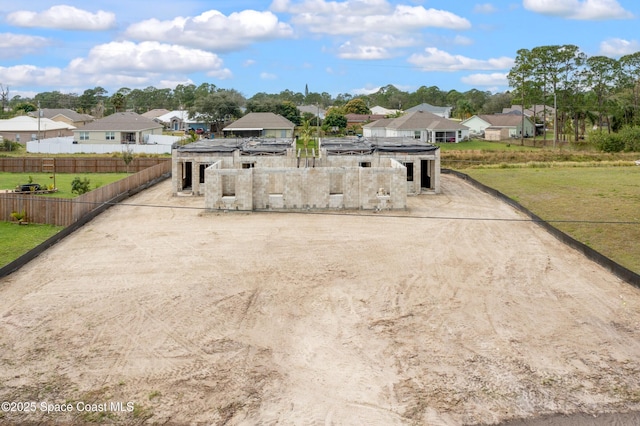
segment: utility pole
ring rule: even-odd
[[[555,150],[556,146],[558,133],[557,132],[557,127],[558,123],[557,116],[557,96],[555,90],[554,92],[554,140],[553,147]]]
[[[40,105],[40,101],[38,101],[38,143],[40,143],[41,136],[40,131],[41,113]]]

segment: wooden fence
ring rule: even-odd
[[[0,221],[11,221],[11,213],[25,211],[29,222],[38,223],[43,223],[61,226],[68,226],[79,220],[86,214],[123,194],[130,192],[162,176],[171,172],[171,161],[164,161],[160,163],[113,183],[96,189],[73,199],[67,199],[43,197],[37,195],[6,193],[0,194]]]
[[[56,173],[102,173],[127,172],[127,167],[122,158],[114,157],[52,157],[55,162],[55,169]],[[34,173],[43,172],[43,157],[24,157],[18,158],[6,157],[0,159],[0,172],[23,173]],[[161,157],[136,157],[129,165],[128,172],[138,172],[162,163],[171,162],[171,158]]]

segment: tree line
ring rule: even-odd
[[[605,129],[609,132],[617,132],[625,126],[637,126],[640,122],[640,52],[614,59],[603,56],[586,56],[576,45],[550,45],[518,50],[514,65],[507,76],[511,91],[496,93],[474,89],[464,92],[423,85],[413,92],[403,91],[389,84],[368,95],[355,95],[344,93],[333,96],[326,92],[310,92],[307,85],[302,92],[287,90],[274,94],[259,92],[247,99],[239,90],[222,88],[210,83],[195,84],[179,84],[174,89],[149,87],[142,89],[121,88],[111,95],[102,87],[87,89],[82,94],[54,92],[39,93],[32,98],[10,97],[8,88],[1,86],[4,118],[43,108],[67,108],[99,117],[121,111],[146,112],[153,109],[188,110],[191,117],[210,123],[215,128],[248,112],[274,112],[286,117],[296,124],[308,121],[317,126],[317,116],[312,113],[300,114],[297,106],[312,105],[324,109],[331,107],[326,118],[332,127],[341,127],[344,122],[344,114],[351,112],[368,113],[373,106],[402,110],[422,103],[452,107],[453,118],[466,119],[475,114],[499,113],[514,104],[527,108],[542,109],[540,116],[535,118],[540,123],[558,122],[552,126],[562,138],[578,141],[592,128]]]
[[[232,117],[236,118],[247,112],[273,112],[289,117],[297,124],[303,117],[295,117],[297,106],[312,105],[324,110],[330,107],[345,108],[351,101],[360,100],[368,107],[379,106],[390,109],[406,109],[422,103],[428,103],[435,106],[453,106],[453,112],[463,119],[477,113],[488,113],[501,112],[503,108],[511,106],[511,96],[509,92],[494,94],[488,91],[472,90],[465,92],[454,90],[445,91],[435,86],[422,86],[413,92],[403,91],[390,84],[382,87],[374,93],[366,95],[355,95],[344,93],[333,96],[326,92],[310,92],[306,86],[304,92],[296,92],[287,89],[278,93],[259,92],[248,98],[235,89],[220,88],[210,83],[203,83],[197,86],[193,84],[179,84],[174,89],[149,87],[142,89],[121,88],[111,95],[102,86],[85,90],[81,95],[56,91],[38,93],[32,98],[15,96],[5,101],[4,117],[34,111],[38,108],[65,108],[99,117],[121,111],[131,111],[142,113],[155,109],[179,110],[189,110],[196,114],[202,114],[212,122]]]
[[[597,129],[607,133],[618,132],[625,127],[634,127],[640,124],[640,114],[638,110],[640,102],[640,52],[622,56],[619,60],[603,56],[588,56],[575,45],[550,45],[518,50],[514,66],[507,75],[510,86],[514,88],[512,95],[515,103],[526,107],[541,106],[542,121],[546,122],[547,106],[553,106],[558,109],[554,115],[555,127],[563,139],[576,141],[583,139],[590,129]]]

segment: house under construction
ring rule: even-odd
[[[250,210],[357,209],[369,210],[406,209],[407,196],[440,192],[440,148],[415,139],[385,138],[321,139],[319,150],[296,150],[296,140],[252,139],[205,139],[173,149],[173,194],[204,196],[205,207],[209,210]]]

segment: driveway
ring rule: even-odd
[[[103,214],[0,283],[0,401],[37,402],[37,408],[28,413],[0,412],[0,421],[94,421],[226,424],[287,424],[452,425],[486,423],[553,413],[640,411],[640,291],[562,244],[515,210],[451,175],[442,175],[442,194],[409,197],[409,211],[380,213],[205,213],[203,197],[171,197],[170,181],[163,182]],[[57,411],[46,413],[47,404],[58,404]],[[60,411],[66,402],[72,405],[70,412]]]

